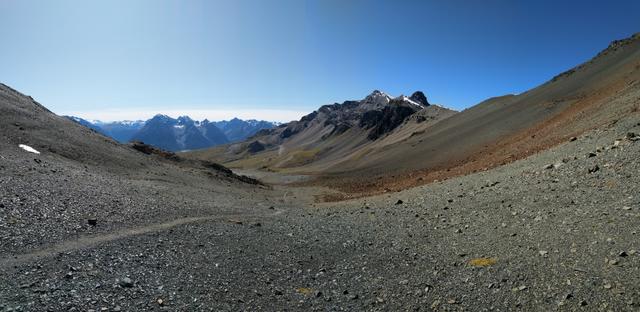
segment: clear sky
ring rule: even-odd
[[[492,96],[525,91],[588,59],[607,46],[610,41],[626,37],[640,30],[640,1],[455,1],[258,0],[198,1],[83,1],[52,1],[0,0],[0,81],[32,96],[56,113],[104,120],[145,118],[159,112],[177,115],[183,112],[197,118],[219,119],[237,116],[284,121],[295,118],[324,104],[362,98],[375,88],[395,96],[423,90],[431,102],[461,110]]]

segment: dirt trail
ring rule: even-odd
[[[9,267],[56,255],[56,254],[92,247],[98,244],[117,240],[139,235],[167,230],[179,226],[202,221],[225,220],[233,221],[231,220],[261,217],[270,217],[278,215],[286,210],[279,209],[269,214],[231,214],[181,218],[166,222],[125,229],[112,233],[81,237],[77,239],[64,241],[55,245],[26,253],[8,257],[0,259],[0,270]]]

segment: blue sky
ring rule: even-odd
[[[166,1],[52,1],[0,0],[0,81],[32,96],[55,112],[105,120],[144,118],[159,112],[176,115],[182,112],[200,118],[220,119],[237,116],[285,121],[311,111],[324,104],[362,98],[376,88],[393,95],[408,94],[416,90],[424,90],[430,101],[456,109],[463,109],[492,96],[525,91],[588,59],[607,46],[610,41],[626,37],[640,30],[640,1],[376,1],[336,0],[314,1],[292,0]]]

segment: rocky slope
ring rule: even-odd
[[[406,117],[409,112],[403,113],[403,109],[417,106],[409,104],[399,107],[392,113],[380,107],[393,107],[391,98],[376,92],[363,101],[347,102],[338,106],[326,106],[297,122],[291,123],[270,133],[266,132],[245,143],[193,154],[192,157],[222,161],[233,167],[280,171],[292,174],[303,174],[312,178],[314,185],[331,186],[353,196],[360,196],[405,188],[451,177],[471,173],[505,164],[549,148],[585,131],[612,123],[624,116],[637,110],[640,91],[640,33],[628,38],[612,42],[608,47],[592,59],[524,93],[489,99],[457,114],[444,113],[430,123],[417,124],[434,104]],[[263,146],[257,154],[248,153],[246,148],[250,142],[255,150],[258,144]],[[314,123],[317,118],[323,121]]]
[[[535,127],[523,124],[524,134],[503,136],[500,147],[513,153],[515,160],[494,167],[480,159],[469,158],[467,163],[486,167],[473,173],[447,175],[432,183],[395,192],[337,202],[319,202],[314,199],[338,193],[328,188],[281,186],[268,189],[224,175],[225,170],[212,170],[187,160],[176,161],[144,146],[128,147],[52,113],[32,99],[0,84],[0,309],[6,311],[70,311],[209,310],[380,311],[637,311],[640,307],[640,248],[637,237],[640,229],[640,161],[640,100],[636,38],[614,43],[596,59],[528,93],[491,99],[473,108],[422,128],[432,114],[423,109],[407,118],[401,126],[372,142],[393,141],[364,156],[382,155],[398,147],[392,142],[407,142],[436,131],[448,139],[478,136],[473,131],[483,130],[490,139],[505,130],[494,119],[511,116],[504,123],[522,122],[517,111],[523,110],[538,122],[538,114],[549,117]],[[478,121],[460,134],[447,135],[465,120]],[[406,167],[414,166],[414,154],[400,148]],[[568,102],[546,102],[550,98],[560,99],[564,91]],[[486,155],[501,155],[493,145]],[[434,154],[426,154],[420,160],[427,163]],[[401,131],[409,126],[424,132]],[[362,163],[373,161],[363,156]]]
[[[2,149],[2,156],[12,160],[2,164],[3,175],[2,206],[15,220],[23,220],[20,211],[41,211],[38,225],[77,226],[77,233],[49,240],[22,230],[23,222],[5,223],[0,276],[0,309],[18,311],[65,310],[127,311],[132,310],[267,310],[322,311],[326,310],[415,311],[502,310],[542,311],[636,311],[640,306],[639,246],[637,242],[639,199],[640,112],[635,112],[618,120],[615,124],[595,129],[534,156],[494,169],[393,193],[336,203],[315,203],[312,196],[326,190],[310,188],[288,188],[265,191],[246,189],[234,195],[238,186],[221,189],[197,179],[198,188],[186,179],[178,183],[160,179],[162,175],[117,187],[124,180],[117,176],[105,176],[75,193],[90,174],[49,157],[44,160],[48,170],[19,170],[35,164],[30,158],[19,163],[20,150]],[[96,226],[87,225],[84,218],[75,218],[68,210],[81,205],[89,211],[105,210],[112,214],[99,217]],[[66,207],[60,213],[68,219],[45,217],[47,207]],[[171,213],[163,221],[149,215]],[[57,188],[67,178],[70,182]]]
[[[234,175],[225,168],[208,162],[204,163],[180,159],[165,153],[152,153],[118,143],[92,130],[52,113],[32,99],[4,85],[0,85],[0,254],[15,250],[25,250],[95,230],[87,224],[89,219],[98,219],[102,226],[98,228],[104,231],[141,222],[147,217],[163,219],[170,215],[185,216],[192,208],[165,211],[180,204],[182,196],[175,185],[192,189],[185,192],[196,193],[207,189],[212,193],[226,192],[232,195],[235,191],[222,191],[233,185],[239,193],[262,187],[246,179]],[[161,196],[172,203],[157,208],[157,201]],[[197,210],[204,205],[209,206],[208,202],[192,206]],[[150,193],[156,194],[151,197],[144,195]],[[193,198],[200,197],[194,193]]]
[[[425,95],[419,91],[414,93],[411,97],[401,96],[394,98],[381,91],[376,90],[360,101],[347,101],[324,106],[300,119],[271,129],[262,130],[246,141],[206,151],[198,151],[186,154],[192,157],[226,162],[233,166],[248,168],[265,168],[273,170],[301,168],[308,171],[312,167],[324,167],[331,166],[337,161],[372,148],[391,143],[389,138],[401,137],[393,134],[398,128],[416,128],[415,125],[421,123],[420,128],[450,116],[456,112],[438,106],[430,105]]]

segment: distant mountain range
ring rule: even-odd
[[[134,141],[140,141],[170,151],[178,151],[205,148],[227,143],[241,141],[256,134],[259,130],[275,128],[279,123],[260,120],[243,120],[236,118],[226,121],[219,121],[213,122],[206,120],[200,121],[194,120],[187,116],[182,116],[175,119],[168,116],[159,114],[148,120],[103,122],[99,121],[89,121],[75,116],[66,116],[67,118],[123,143]]]

